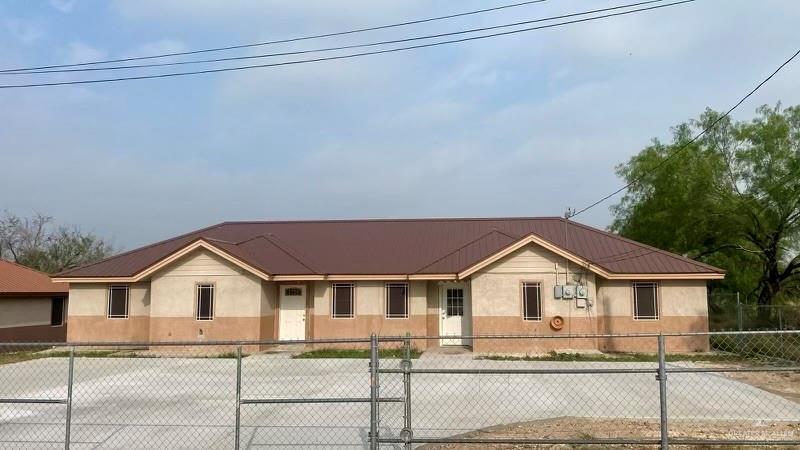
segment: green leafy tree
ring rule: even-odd
[[[768,306],[780,299],[790,298],[800,293],[800,107],[762,106],[753,120],[735,123],[728,118],[723,119],[703,137],[690,144],[692,136],[720,118],[720,113],[707,109],[698,119],[674,127],[671,143],[654,142],[617,169],[618,175],[632,184],[619,204],[611,207],[615,218],[611,228],[622,235],[728,269],[728,275],[720,287],[745,293],[757,300],[758,305]],[[760,318],[767,321],[770,313],[768,308],[760,308]],[[677,149],[685,146],[679,155],[669,158]]]
[[[7,212],[0,222],[0,257],[48,273],[55,273],[81,265],[101,260],[113,254],[114,250],[111,245],[92,233],[84,233],[76,227],[55,226],[51,217],[39,214],[29,218],[23,218]]]

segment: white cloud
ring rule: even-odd
[[[65,63],[72,64],[95,61],[104,59],[109,54],[104,50],[85,43],[76,41],[69,44],[65,52]]]
[[[122,54],[122,58],[128,58],[164,54],[178,53],[188,51],[189,49],[185,43],[181,41],[173,39],[163,39],[155,41],[149,42],[140,45],[129,51]]]
[[[6,19],[2,22],[9,33],[20,42],[25,45],[30,45],[40,41],[46,36],[44,28],[38,21],[32,20],[25,20],[11,17]]]
[[[75,0],[49,0],[49,4],[54,8],[62,13],[67,14],[72,12],[74,8],[75,4]]]

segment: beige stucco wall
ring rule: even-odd
[[[270,316],[274,315],[278,307],[278,284],[273,282],[263,281],[261,281],[260,314],[262,316]]]
[[[108,292],[110,284],[106,283],[89,283],[87,284],[71,283],[70,288],[68,311],[68,316],[106,316],[107,312]],[[150,288],[148,282],[129,284],[129,316],[149,316],[150,310]]]
[[[377,316],[385,316],[385,281],[356,281],[355,286],[355,316],[362,316],[372,315]],[[330,316],[332,303],[332,282],[315,282],[312,287],[313,297],[313,314],[319,316]],[[409,315],[426,315],[428,306],[427,295],[427,281],[409,281]]]
[[[522,317],[522,303],[521,286],[523,282],[541,282],[542,308],[543,317],[558,315],[565,317],[589,317],[595,313],[589,308],[577,308],[575,300],[555,300],[554,289],[558,275],[558,284],[564,284],[566,276],[566,260],[534,244],[530,244],[474,274],[471,280],[471,288],[474,317]],[[589,300],[596,299],[595,282],[595,275],[572,264],[569,277],[572,283],[580,281],[589,287]]]
[[[631,280],[606,280],[586,270],[580,270],[573,264],[569,279],[573,283],[580,280],[589,287],[589,308],[578,308],[576,300],[555,300],[553,289],[556,284],[564,284],[566,260],[532,244],[487,267],[472,276],[473,326],[476,334],[572,335],[602,333],[625,334],[634,333],[681,332],[707,331],[706,281],[700,280],[658,280],[660,315],[659,320],[637,320],[633,318],[633,293]],[[583,349],[598,348],[611,351],[651,351],[655,349],[655,339],[628,339],[596,340],[567,338],[525,341],[475,341],[475,351],[526,352],[541,352],[556,349]],[[526,321],[522,319],[522,300],[521,283],[525,281],[540,282],[542,286],[542,321]],[[708,338],[675,338],[668,341],[669,351],[703,351],[708,349]],[[565,319],[564,327],[559,331],[550,327],[550,320],[557,315]]]
[[[70,284],[70,296],[68,304],[68,319],[67,340],[74,342],[120,341],[148,341],[149,337],[150,306],[151,302],[149,282],[129,284],[129,318],[107,318],[108,283]]]
[[[0,328],[20,327],[25,326],[50,325],[52,301],[50,297],[46,298],[32,298],[0,298]]]
[[[155,274],[149,280],[130,285],[129,319],[107,319],[108,283],[71,284],[71,293],[76,299],[69,302],[69,317],[74,326],[69,328],[69,339],[75,341],[106,340],[180,340],[273,339],[273,321],[277,295],[276,284],[266,282],[208,251],[200,249],[171,264]],[[195,321],[196,285],[207,283],[215,284],[214,319],[210,321]]]
[[[658,292],[660,317],[696,317],[708,315],[707,304],[707,283],[703,280],[659,280],[658,285]],[[628,280],[605,280],[601,279],[598,283],[598,297],[597,306],[604,316],[633,316],[633,295],[632,282]]]
[[[409,281],[409,318],[386,319],[385,314],[385,281],[355,281],[355,318],[331,318],[332,294],[331,281],[309,283],[310,303],[313,309],[310,322],[309,337],[317,339],[334,338],[367,337],[372,333],[395,336],[410,333],[414,335],[425,335],[428,330],[428,281]],[[413,343],[420,348],[425,348],[428,344],[425,340]]]
[[[153,299],[150,313],[152,317],[194,317],[196,305],[196,285],[201,284],[214,284],[214,317],[260,317],[262,313],[262,288],[261,279],[253,275],[212,253],[202,249],[188,255],[154,275],[151,280],[151,298]]]

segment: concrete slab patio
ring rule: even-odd
[[[234,436],[236,360],[221,358],[75,358],[71,448],[232,448]],[[414,374],[412,380],[412,423],[416,436],[441,437],[501,424],[564,416],[603,418],[656,418],[659,414],[658,386],[653,374],[592,374],[552,375],[460,375]],[[365,447],[369,425],[369,403],[349,404],[271,404],[242,406],[242,447],[306,447],[310,446]],[[242,360],[242,398],[292,398],[369,397],[367,359],[295,359],[273,355],[253,355]],[[674,419],[730,420],[739,422],[800,421],[800,404],[718,374],[671,374],[668,383],[669,414]],[[0,406],[0,448],[63,448],[65,405],[18,405],[4,404]],[[48,358],[0,366],[0,398],[66,398],[67,358]],[[653,363],[488,361],[443,355],[414,360],[414,368],[552,368],[653,367]],[[381,434],[395,437],[403,425],[403,404],[384,404],[381,408]],[[402,375],[381,375],[381,396],[402,397]],[[397,367],[399,360],[382,360],[382,367]]]

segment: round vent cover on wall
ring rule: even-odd
[[[564,325],[564,319],[560,316],[555,316],[550,320],[550,325],[552,329],[557,331],[562,329]]]

